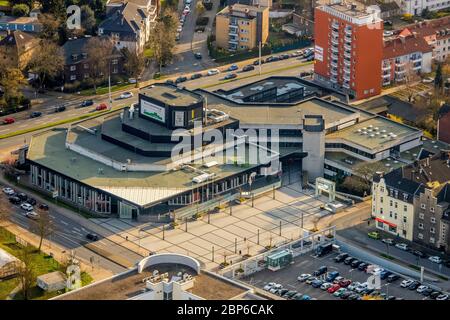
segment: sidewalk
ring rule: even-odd
[[[60,263],[64,263],[67,259],[70,253],[66,251],[66,248],[60,246],[46,239],[44,239],[41,249],[41,251],[49,255],[53,255],[54,259]],[[27,230],[12,223],[10,223],[7,225],[3,224],[2,227],[3,227],[18,237],[22,239],[31,245],[37,248],[39,245],[39,237],[31,233]],[[92,269],[92,265],[88,262],[78,257],[77,258],[80,262],[81,270],[87,272],[92,277],[94,282],[99,281],[112,276],[113,273],[100,267],[96,264]]]
[[[137,254],[140,256],[147,256],[149,253],[149,251],[142,248],[132,242],[121,236],[113,233],[107,229],[104,228],[84,217],[73,211],[61,206],[57,206],[57,205],[42,198],[39,193],[24,189],[20,186],[16,184],[12,184],[7,181],[1,174],[0,176],[0,183],[4,185],[9,186],[19,191],[29,194],[33,194],[33,197],[39,202],[46,203],[50,209],[57,212],[63,216],[75,221],[76,222],[87,229],[91,230],[98,235],[109,240],[122,247],[131,251],[135,254]],[[21,183],[27,180],[26,176],[22,176]],[[30,188],[26,183],[25,185]]]

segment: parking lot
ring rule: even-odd
[[[354,282],[358,282],[363,283],[368,281],[369,274],[347,265],[343,262],[337,263],[332,259],[338,255],[337,251],[320,258],[312,254],[298,257],[294,259],[294,263],[278,271],[265,270],[251,275],[243,280],[248,283],[257,287],[262,288],[267,284],[273,282],[280,284],[286,289],[293,290],[317,300],[340,300],[340,298],[334,296],[326,291],[319,288],[315,288],[311,285],[300,281],[296,278],[302,274],[312,274],[322,266],[326,266],[329,272],[335,271],[339,272],[339,275]],[[400,287],[400,284],[403,278],[390,283],[385,280],[381,280],[381,289],[377,291],[381,294],[386,294],[387,297],[393,296],[397,299],[412,300],[422,300],[431,299],[418,293],[414,290]],[[317,278],[323,279],[327,276],[325,274]]]

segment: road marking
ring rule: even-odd
[[[82,231],[78,228],[74,227],[73,229],[77,231],[77,232],[81,232]]]
[[[82,236],[82,234],[74,230],[72,230],[73,233],[78,235]]]
[[[62,220],[60,220],[61,223],[67,226],[68,224],[68,223]]]

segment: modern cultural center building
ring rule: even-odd
[[[33,136],[27,155],[31,170],[30,179],[35,187],[92,212],[117,215],[123,218],[137,218],[138,215],[164,213],[194,204],[201,204],[222,197],[228,200],[230,195],[261,186],[279,187],[283,167],[294,166],[312,183],[318,177],[332,178],[338,174],[348,175],[355,174],[352,170],[357,164],[381,162],[387,172],[415,159],[402,159],[402,154],[424,145],[421,131],[345,104],[328,91],[312,83],[296,77],[271,77],[227,91],[223,90],[212,92],[200,89],[192,91],[167,84],[156,84],[140,89],[138,103],[121,111],[75,123],[68,128],[55,128]],[[180,148],[178,138],[191,142],[188,149]],[[223,141],[211,139],[218,131],[223,135]],[[249,132],[256,132],[258,140],[251,139]],[[201,129],[194,124],[202,124]]]

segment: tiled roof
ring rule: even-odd
[[[385,41],[383,51],[383,59],[388,59],[397,57],[416,52],[421,52],[423,53],[428,52],[432,52],[432,47],[421,37],[416,36],[411,33],[409,29],[404,29],[399,36],[394,39]]]
[[[20,31],[12,31],[4,38],[0,40],[0,46],[15,46],[19,55],[23,52],[28,50],[30,47],[38,45],[39,41],[37,38],[27,33]]]

